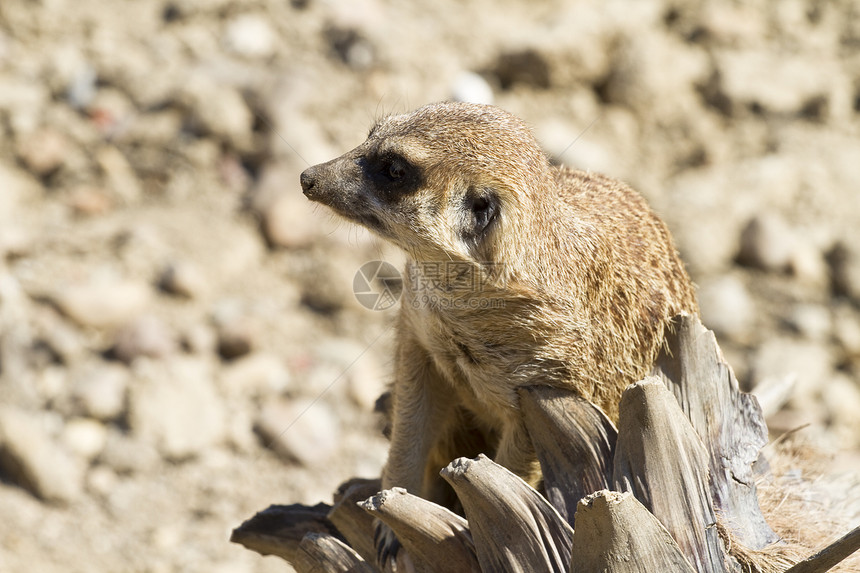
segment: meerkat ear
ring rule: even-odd
[[[466,198],[466,205],[471,215],[470,219],[470,228],[466,232],[471,238],[478,239],[483,235],[498,215],[500,207],[497,194],[491,189],[485,188],[480,190],[470,190]]]

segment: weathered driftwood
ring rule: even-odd
[[[381,479],[364,479],[354,478],[342,484],[335,493],[334,498],[335,502],[327,516],[329,520],[336,528],[351,547],[369,563],[375,563],[376,550],[373,535],[374,531],[373,522],[373,517],[360,507],[359,503],[380,491],[381,487]]]
[[[831,569],[852,554],[860,549],[860,525],[832,544],[828,546],[806,559],[789,568],[785,573],[823,573]]]
[[[570,573],[606,572],[611,573],[651,573],[655,572],[694,573],[694,569],[665,527],[631,494],[603,490],[583,498],[579,503],[576,515],[578,526],[573,535],[573,556]]]
[[[466,520],[447,509],[407,492],[400,487],[378,493],[360,504],[362,508],[388,525],[396,535],[402,546],[408,553],[416,573],[433,573],[439,570],[440,557],[444,556],[444,569],[452,573],[481,573],[474,546]]]
[[[539,459],[543,475],[543,490],[547,498],[569,524],[575,528],[574,517],[579,500],[593,492],[609,488],[612,480],[612,462],[617,434],[615,427],[602,411],[590,402],[568,391],[545,386],[529,386],[520,389],[519,393],[524,420]]]
[[[494,573],[513,571],[591,572],[674,571],[708,573],[759,571],[793,573],[823,573],[860,546],[858,529],[787,571],[784,556],[768,544],[777,539],[760,512],[753,480],[753,465],[766,438],[766,428],[755,398],[741,392],[712,335],[694,317],[677,317],[653,377],[627,388],[622,398],[618,432],[597,407],[565,391],[542,387],[526,387],[519,391],[525,422],[543,469],[546,498],[487,457],[454,460],[441,474],[454,487],[468,522],[441,507],[394,489],[365,503],[372,515],[355,504],[377,493],[379,480],[352,480],[339,489],[334,507],[272,506],[235,530],[231,540],[263,554],[279,555],[291,562],[300,573],[380,571],[375,565],[374,516],[385,521],[398,535],[403,548],[394,560],[398,573],[460,571]],[[602,492],[610,486],[629,493]],[[576,534],[565,520],[576,521]],[[732,544],[728,556],[723,539]],[[391,561],[383,573],[392,573]]]
[[[337,531],[326,517],[331,506],[321,503],[312,507],[298,504],[290,505],[273,505],[260,512],[232,531],[230,541],[244,546],[263,555],[276,555],[292,563],[298,561],[299,545],[307,533],[316,533],[337,535]]]
[[[708,477],[708,453],[671,394],[659,378],[651,377],[627,388],[623,394],[619,407],[619,432],[615,455],[614,483],[617,490],[631,492],[667,529],[697,571],[728,572],[726,565],[727,558],[716,527],[716,519],[709,494]]]
[[[329,534],[321,533],[308,533],[300,542],[298,551],[293,562],[294,567],[303,573],[374,573],[375,569],[363,560],[354,550],[337,538]]]
[[[573,530],[544,497],[508,470],[482,455],[474,459],[460,458],[450,463],[441,473],[454,489],[462,503],[471,531],[481,569],[485,573],[501,573],[523,571],[567,573],[569,569]]]
[[[711,476],[710,489],[715,509],[736,540],[751,549],[760,549],[779,540],[766,522],[758,504],[752,466],[767,441],[767,426],[755,396],[741,392],[731,367],[724,360],[713,333],[705,328],[697,318],[687,315],[680,315],[673,320],[673,330],[667,334],[667,347],[658,358],[654,373],[663,379],[708,450]]]

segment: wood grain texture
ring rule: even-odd
[[[299,573],[374,573],[375,569],[367,563],[351,548],[339,539],[331,535],[323,533],[308,533],[300,542],[297,562],[292,564]]]
[[[442,470],[442,475],[453,487],[462,503],[472,533],[481,570],[486,573],[528,572],[532,571],[568,573],[573,530],[545,498],[512,473],[483,455],[474,459],[458,458]]]
[[[334,498],[335,502],[327,516],[329,520],[337,529],[350,546],[369,563],[374,563],[376,551],[373,536],[374,529],[373,524],[374,518],[357,504],[381,490],[381,483],[379,479],[364,479],[354,478],[342,484],[335,493]]]
[[[314,506],[307,506],[299,504],[289,505],[273,505],[255,515],[233,530],[229,541],[242,545],[262,555],[276,555],[292,563],[297,562],[300,542],[307,533],[323,533],[331,535],[337,535],[336,529],[326,517],[332,506],[321,503]]]
[[[360,507],[390,527],[407,553],[416,573],[433,573],[443,569],[452,573],[481,573],[469,529],[465,519],[442,507],[412,494],[401,488],[394,488],[379,493],[361,503]]]
[[[708,483],[708,453],[672,395],[659,378],[651,377],[626,388],[620,404],[619,431],[615,455],[614,479],[615,489],[632,493],[665,527],[697,571],[717,573],[731,570],[726,565],[727,557],[718,534]]]
[[[759,507],[752,467],[767,439],[767,426],[755,396],[741,392],[733,372],[723,357],[713,333],[705,328],[697,318],[687,315],[678,315],[672,322],[672,331],[667,334],[667,344],[657,360],[655,372],[675,396],[679,405],[708,450],[711,479],[710,486],[714,507],[735,539],[750,549],[760,549],[779,540],[766,522]]]
[[[656,518],[631,494],[603,490],[586,497],[579,502],[576,519],[579,526],[573,535],[573,555],[570,573],[643,573],[664,572],[691,573],[695,571],[672,537]]]
[[[546,386],[528,386],[520,389],[519,393],[524,420],[541,465],[543,476],[543,489],[547,498],[569,524],[574,527],[574,517],[579,500],[590,493],[609,488],[612,478],[612,461],[617,435],[616,428],[604,413],[593,404],[570,391]]]

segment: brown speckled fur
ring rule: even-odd
[[[494,453],[497,461],[534,484],[540,471],[519,414],[516,388],[529,384],[547,384],[575,390],[615,418],[622,389],[647,374],[662,343],[666,321],[681,311],[697,314],[694,290],[664,224],[629,186],[600,175],[551,166],[525,123],[497,107],[441,102],[379,121],[363,144],[340,158],[308,169],[301,177],[305,194],[402,247],[410,257],[400,315],[393,399],[392,443],[383,479],[384,487],[400,486],[436,501],[445,501],[437,471],[455,457],[483,450]],[[480,292],[464,284],[458,273],[467,268],[481,280]],[[428,263],[442,263],[447,275],[429,277]],[[431,278],[437,279],[431,292],[426,289]],[[437,304],[426,303],[428,293]]]

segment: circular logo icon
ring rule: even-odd
[[[371,261],[362,265],[355,274],[353,282],[353,290],[356,298],[361,305],[370,310],[379,311],[387,310],[395,305],[402,294],[403,282],[401,273],[390,263],[383,261]]]

